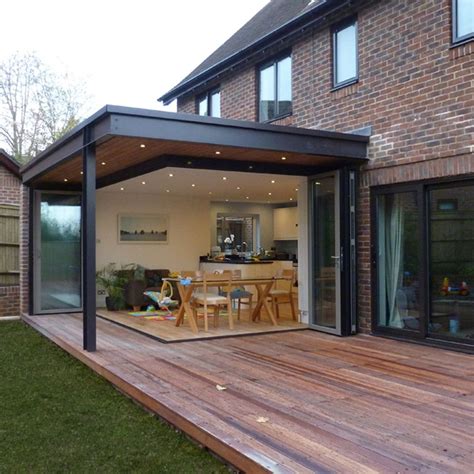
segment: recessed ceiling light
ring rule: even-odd
[[[275,184],[275,180],[271,180],[271,184]]]
[[[68,179],[66,178],[64,178],[64,182],[68,182]]]
[[[80,175],[83,175],[83,171],[82,172],[81,170]]]
[[[168,193],[171,191],[168,189],[165,191]]]
[[[190,185],[193,187],[196,187],[196,185],[194,184]]]
[[[298,192],[300,190],[297,188],[295,188],[295,191]]]
[[[225,202],[229,202],[229,199],[225,199]]]
[[[282,155],[281,160],[285,161],[286,159],[287,161],[287,157],[283,156]]]
[[[246,196],[247,201],[249,198],[249,196]]]
[[[173,177],[174,176],[173,173],[169,173],[169,177]]]
[[[220,155],[222,153],[219,151],[215,151],[216,156],[217,155]]]
[[[239,190],[242,188],[239,186],[237,186],[236,189]]]
[[[106,162],[101,162],[101,165],[104,166],[106,165]]]
[[[144,144],[140,144],[140,148],[146,148],[146,145]]]
[[[124,187],[121,187],[120,190],[123,191],[124,191]]]
[[[146,181],[142,181],[141,184],[144,185],[146,184]]]
[[[212,195],[212,192],[207,193],[210,195]]]
[[[288,199],[291,201],[293,201],[293,198]]]
[[[270,196],[273,194],[270,192],[267,194]]]
[[[227,177],[225,175],[222,179],[225,181],[226,179],[227,181]]]

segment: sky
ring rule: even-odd
[[[54,70],[60,73],[67,73],[81,82],[85,80],[87,93],[91,97],[84,109],[84,115],[88,116],[106,104],[176,111],[175,103],[166,108],[156,99],[174,86],[265,5],[270,0],[93,0],[83,0],[79,2],[48,0],[16,0],[2,3],[2,40],[0,48],[0,60],[16,52],[34,52]]]

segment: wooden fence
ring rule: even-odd
[[[10,205],[0,205],[0,285],[19,285],[19,207]]]

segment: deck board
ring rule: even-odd
[[[102,375],[123,391],[182,430],[241,470],[248,472],[412,472],[416,471],[471,472],[474,464],[474,356],[368,336],[340,338],[308,330],[231,338],[164,344],[104,320],[98,320],[98,350],[95,354],[82,351],[82,323],[80,315],[25,316],[25,321]],[[216,389],[216,383],[225,386],[226,390],[221,392]],[[258,423],[259,417],[269,418],[266,423]]]

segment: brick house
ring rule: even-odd
[[[18,163],[12,158],[2,149],[0,149],[0,317],[19,316],[19,256],[18,252],[19,248],[18,244],[19,238],[18,232],[19,228],[18,222],[19,216],[20,194],[21,182]]]
[[[161,98],[166,104],[177,98],[179,112],[213,115],[210,103],[220,101],[219,117],[352,133],[370,133],[369,162],[359,169],[357,199],[357,310],[359,331],[469,345],[474,335],[474,207],[470,197],[474,191],[474,10],[472,2],[449,0],[329,1],[273,0],[180,83]],[[389,232],[399,232],[402,243],[388,241]],[[272,110],[266,101],[269,97],[276,105]],[[390,246],[397,256],[389,259]],[[278,100],[280,88],[286,102]]]
[[[474,31],[472,3],[460,0],[315,1],[305,0],[273,0],[174,88],[160,98],[165,104],[177,99],[179,114],[110,106],[104,107],[22,168],[21,272],[22,314],[83,312],[85,349],[95,351],[97,296],[95,277],[98,262],[121,261],[160,265],[190,267],[189,248],[197,247],[192,265],[197,268],[212,239],[206,237],[208,216],[199,214],[218,193],[199,184],[215,185],[234,173],[247,185],[252,183],[260,202],[290,182],[285,207],[298,201],[299,324],[327,333],[346,336],[359,332],[405,338],[472,351],[474,339],[474,138]],[[122,229],[116,226],[121,212],[149,213],[168,208],[171,224],[183,220],[167,247],[120,245]],[[55,237],[44,248],[59,246],[45,257],[39,252],[43,222],[74,230],[64,235],[50,227]],[[190,180],[182,190],[188,200],[168,198],[179,175]],[[49,268],[46,280],[41,270],[42,258]],[[221,193],[221,204],[227,205],[226,195],[230,187]],[[42,214],[43,207],[55,211],[50,216]],[[208,181],[196,182],[205,170]],[[154,196],[144,200],[143,189]]]

